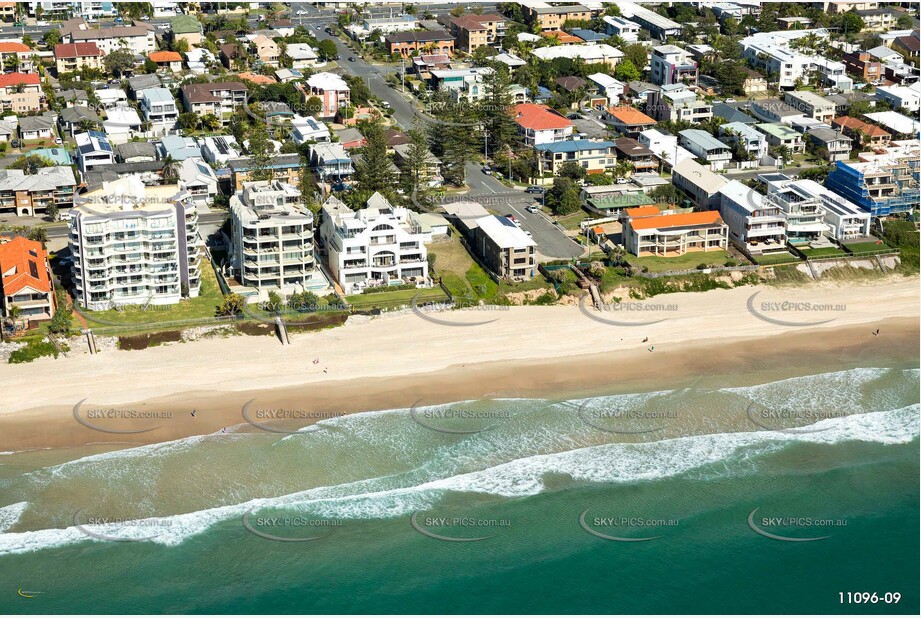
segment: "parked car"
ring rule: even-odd
[[[544,193],[544,189],[538,186],[533,185],[528,187],[525,191],[526,193],[533,194],[540,194]]]
[[[348,61],[351,62],[355,62],[356,60],[357,59],[353,56],[349,56],[351,57],[348,57]]]
[[[540,208],[535,205],[531,205],[526,208],[527,211],[533,214],[539,212]]]

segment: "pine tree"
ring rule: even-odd
[[[428,159],[430,155],[427,132],[424,127],[417,126],[408,132],[410,142],[403,172],[404,190],[413,197],[414,204],[420,205],[424,203],[427,197],[429,187],[428,183],[432,175],[429,168]]]
[[[479,116],[482,122],[489,140],[488,147],[493,152],[498,152],[504,147],[512,144],[517,133],[517,127],[510,113],[512,107],[513,99],[511,92],[511,79],[509,69],[506,65],[499,63],[494,63],[492,72],[484,77],[484,96],[479,105]]]
[[[367,143],[361,150],[362,160],[357,167],[355,176],[359,190],[372,192],[377,191],[389,197],[392,195],[394,187],[394,179],[390,168],[391,162],[387,154],[386,140],[382,126],[378,122],[365,125],[363,133]]]
[[[271,180],[273,177],[273,172],[269,168],[273,147],[270,141],[267,129],[265,123],[257,122],[252,128],[249,134],[248,148],[252,162],[252,166],[250,176],[251,180],[258,181]]]

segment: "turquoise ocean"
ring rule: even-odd
[[[229,432],[134,448],[106,445],[0,454],[0,613],[846,613],[919,613],[919,371],[899,366],[854,368],[738,385],[714,379],[677,390],[571,398],[468,401],[418,409],[378,410],[323,421],[313,428],[290,434],[266,432],[244,424]]]

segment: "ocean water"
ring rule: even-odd
[[[677,390],[575,398],[471,401],[421,408],[377,411],[326,420],[299,433],[277,434],[242,425],[231,432],[118,451],[106,446],[0,454],[0,606],[4,613],[844,613],[919,613],[919,370],[865,367],[775,380],[748,386],[691,385]]]

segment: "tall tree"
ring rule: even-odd
[[[383,128],[377,121],[363,125],[363,133],[367,143],[361,150],[362,160],[357,167],[355,176],[359,190],[372,192],[377,191],[389,196],[394,192],[394,180],[391,168],[391,161],[387,154],[387,146]]]
[[[252,162],[252,166],[250,176],[252,180],[258,181],[271,180],[273,177],[273,173],[269,166],[273,150],[266,125],[262,122],[256,122],[249,132],[248,148]]]
[[[517,127],[514,120],[510,114],[513,102],[511,91],[511,79],[509,69],[506,65],[499,63],[493,63],[493,71],[484,77],[484,97],[479,103],[478,107],[479,117],[488,138],[488,146],[492,152],[498,152],[503,148],[512,144],[517,133]]]
[[[413,203],[422,204],[427,197],[431,175],[428,159],[430,155],[427,132],[424,128],[416,126],[407,133],[410,141],[403,173],[404,190],[413,197]]]

